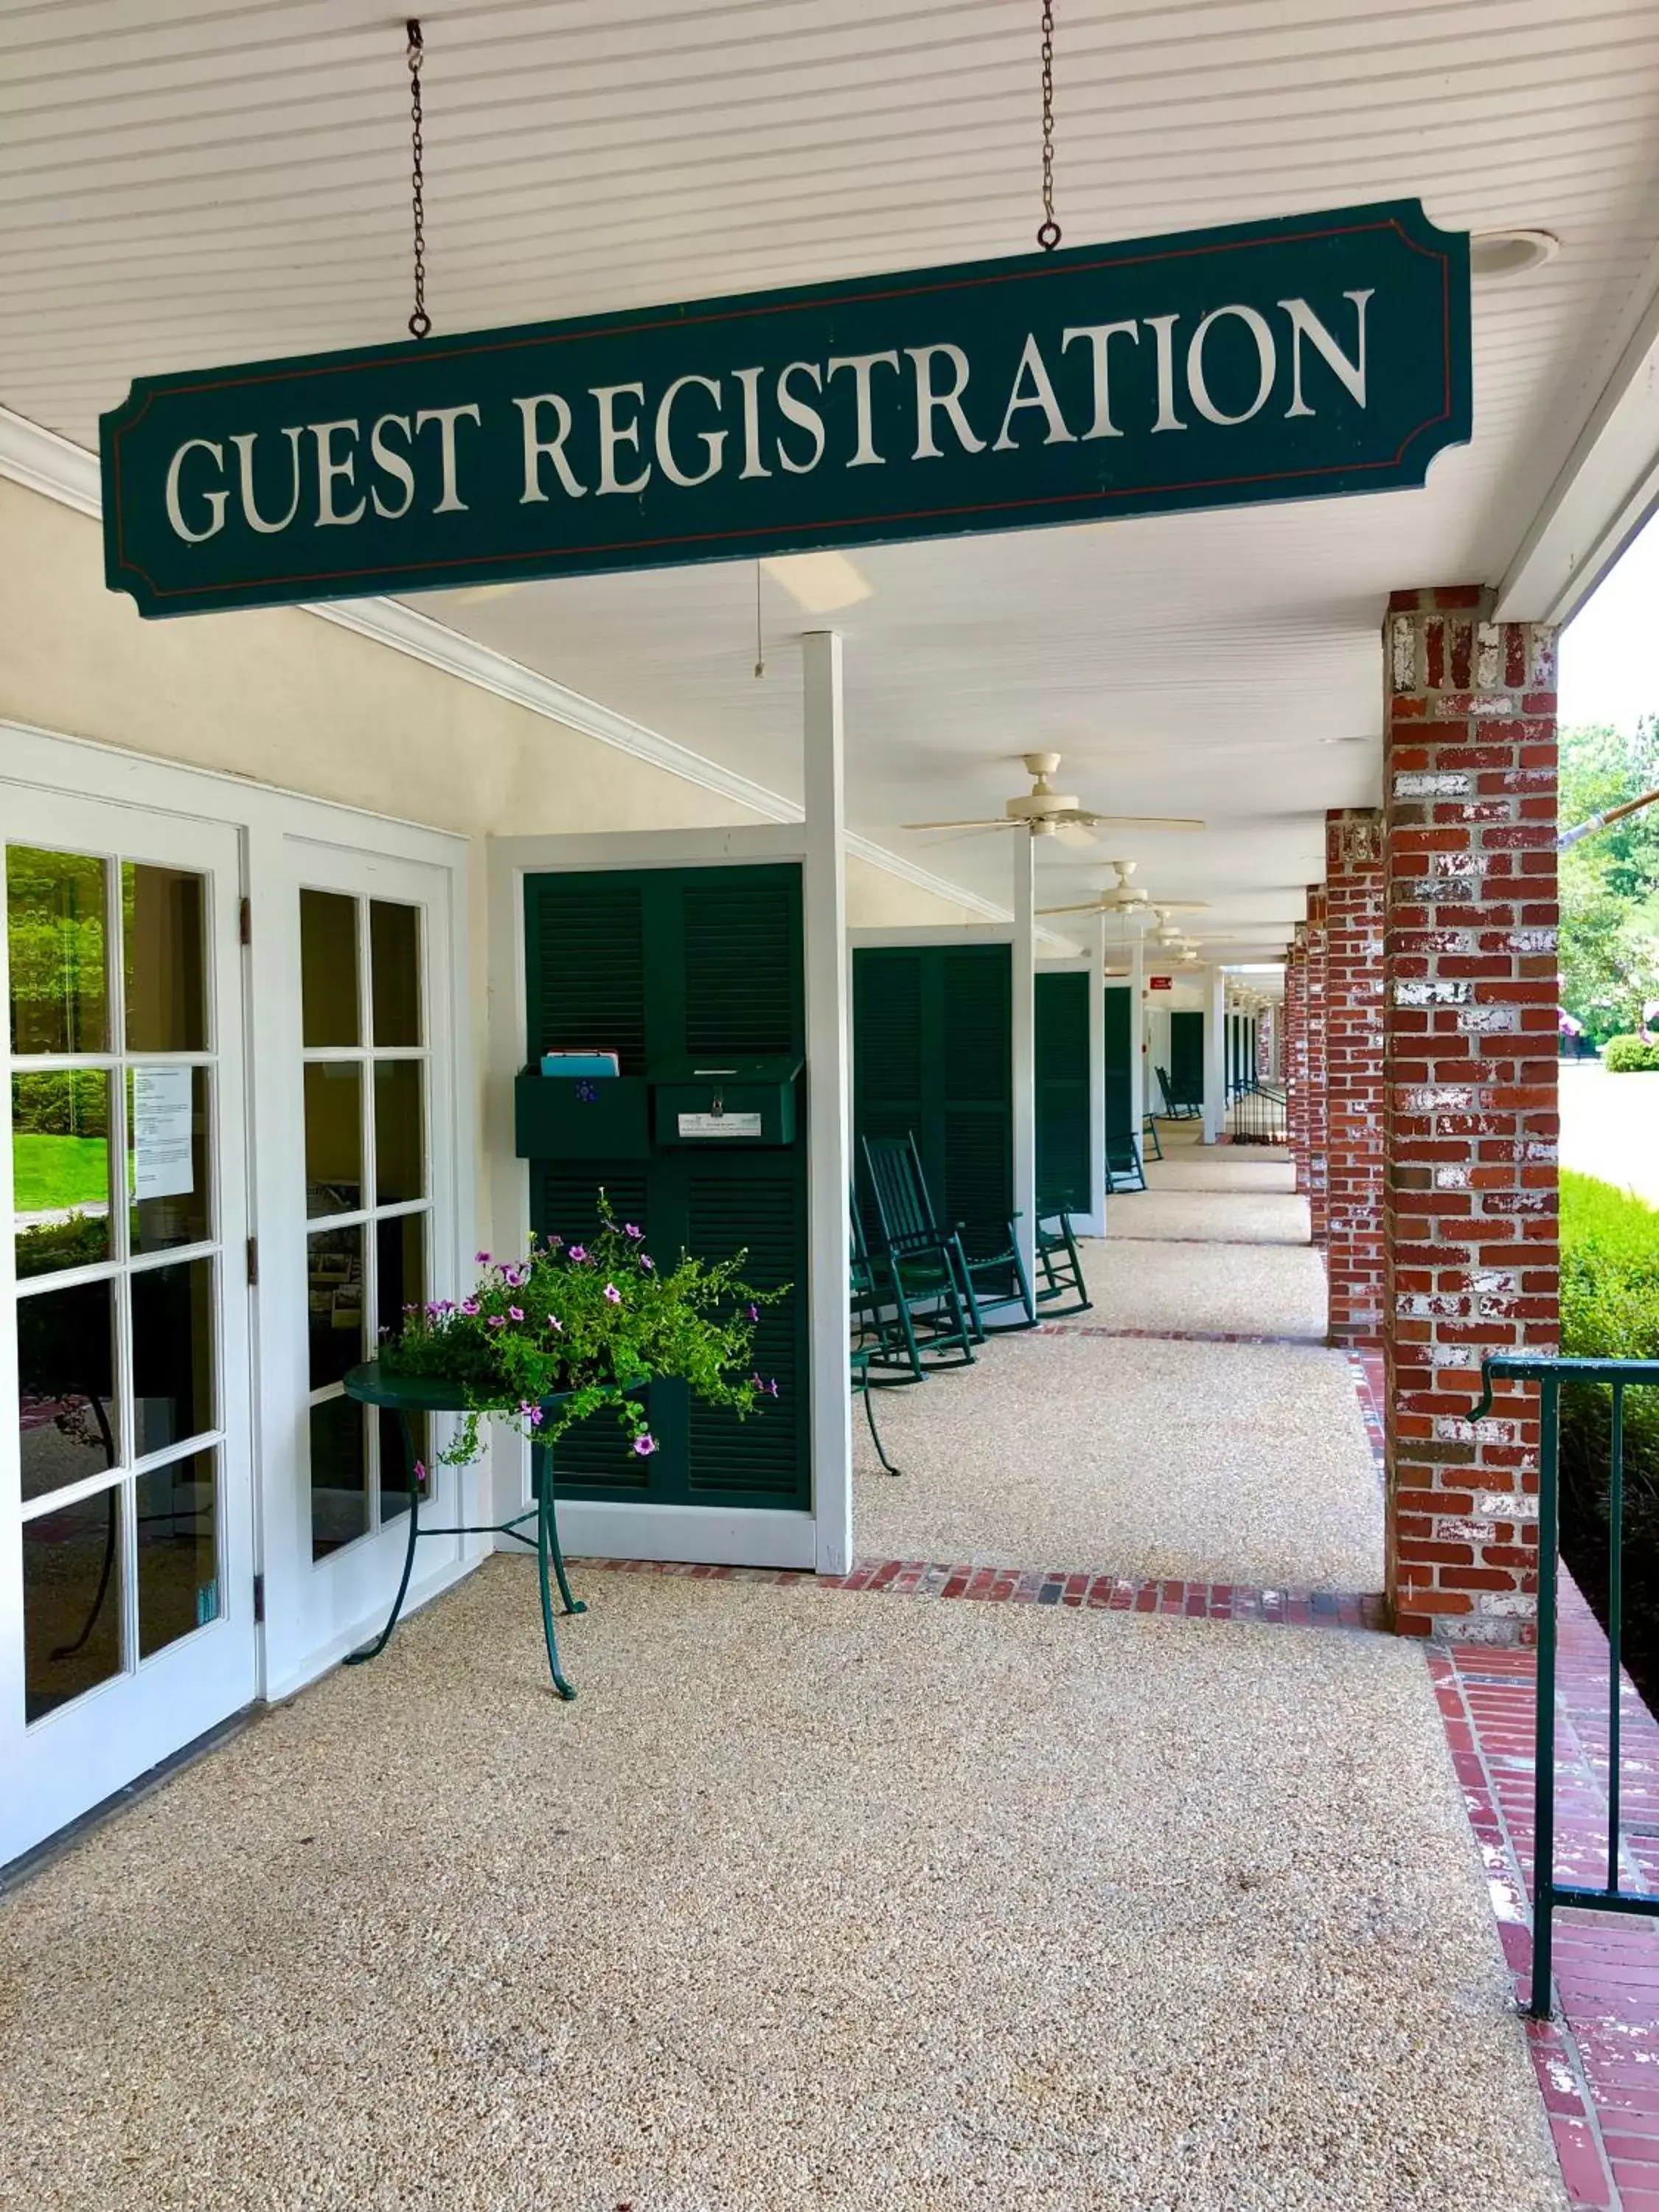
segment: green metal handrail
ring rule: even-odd
[[[1500,1353],[1482,1361],[1482,1395],[1468,1418],[1476,1422],[1492,1412],[1495,1381],[1535,1382],[1540,1386],[1540,1545],[1534,1778],[1534,1934],[1530,2013],[1540,2020],[1551,2015],[1553,1912],[1559,1905],[1659,1918],[1659,1893],[1632,1893],[1620,1887],[1620,1771],[1624,1391],[1632,1386],[1659,1386],[1659,1361]],[[1609,1750],[1607,1879],[1603,1887],[1559,1883],[1554,1879],[1554,1787],[1558,1638],[1557,1565],[1559,1555],[1559,1399],[1563,1382],[1601,1383],[1611,1387],[1608,1609]]]

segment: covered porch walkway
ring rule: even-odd
[[[1356,1357],[1325,1347],[1325,1279],[1287,1159],[1268,1150],[1202,1146],[1188,1124],[1164,1124],[1164,1159],[1147,1163],[1148,1191],[1112,1198],[1107,1238],[1085,1247],[1092,1309],[1031,1334],[993,1339],[975,1367],[878,1394],[877,1414],[902,1480],[886,1478],[862,1435],[856,1467],[856,1536],[861,1558],[1115,1577],[1369,1598],[1383,1589],[1382,1500],[1364,1367]]]
[[[1259,2208],[1558,2208],[1566,2200],[1422,1651],[1352,1627],[1382,1570],[1377,1480],[1347,1357],[1320,1346],[1319,1265],[1280,1163],[1177,1146],[1090,1256],[1097,1306],[1077,1324],[994,1341],[977,1368],[881,1398],[903,1480],[860,1472],[858,1570],[840,1580],[726,1570],[578,1569],[592,1611],[565,1626],[579,1704],[557,1707],[541,1674],[531,1570],[501,1558],[405,1626],[380,1665],[330,1676],[44,1869],[15,1897],[6,1920],[12,1985],[29,1995],[0,2036],[0,2180],[40,2212],[166,2212],[187,2203],[715,2212],[793,2205]],[[1251,1624],[1214,1598],[1217,1583],[1278,1585],[1262,1619],[1327,1624],[1318,1633]],[[1136,1617],[1143,1578],[1160,1609],[1234,1613],[1232,1620]],[[930,1603],[957,1594],[1049,1602]]]

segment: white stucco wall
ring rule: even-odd
[[[737,801],[296,607],[143,623],[129,599],[105,589],[100,525],[73,509],[0,478],[0,576],[4,579],[0,641],[0,716],[473,836],[718,826],[763,818]],[[852,926],[929,926],[970,919],[966,909],[862,860],[848,864],[848,911]]]

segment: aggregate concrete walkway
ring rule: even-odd
[[[0,2201],[40,2212],[779,2212],[779,2207],[933,2212],[999,2206],[1095,2212],[1559,2212],[1565,2201],[1420,1652],[1381,1638],[897,1598],[755,1581],[582,1573],[592,1610],[566,1633],[580,1703],[562,1708],[546,1688],[529,1567],[501,1559],[401,1630],[382,1662],[334,1674],[71,1849],[6,1903],[0,1926]]]
[[[1347,1358],[1315,1346],[1249,1346],[1104,1338],[1070,1330],[995,1340],[974,1368],[877,1395],[876,1412],[889,1457],[903,1470],[898,1480],[882,1474],[860,1423],[855,1439],[855,1534],[861,1556],[1104,1571],[1131,1576],[1370,1592],[1382,1588],[1381,1492]]]
[[[855,1456],[855,1534],[862,1556],[1018,1565],[1200,1581],[1374,1593],[1383,1586],[1382,1520],[1379,1480],[1347,1356],[1325,1348],[1326,1282],[1288,1164],[1271,1152],[1202,1147],[1177,1124],[1163,1161],[1148,1164],[1149,1191],[1110,1200],[1107,1238],[1085,1248],[1092,1308],[1048,1331],[995,1338],[975,1366],[878,1394],[878,1421],[902,1480],[885,1477],[861,1431]],[[1250,1344],[1182,1340],[1231,1334],[1279,1340]]]

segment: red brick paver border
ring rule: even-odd
[[[1532,2053],[1572,2205],[1593,2212],[1659,2212],[1659,1923],[1576,1910],[1558,1912],[1554,1931],[1558,2013],[1550,2023],[1528,2023]],[[1451,1644],[1430,1646],[1426,1656],[1456,1770],[1490,1883],[1495,1916],[1520,2004],[1527,2002],[1530,1970],[1535,1662],[1533,1652]],[[1557,1729],[1557,1875],[1561,1879],[1598,1882],[1605,1877],[1608,1771],[1608,1648],[1600,1625],[1564,1568],[1560,1578]],[[1631,1889],[1659,1889],[1659,1727],[1626,1676],[1621,1682],[1621,1883]]]
[[[590,1558],[570,1563],[607,1571],[703,1579],[733,1580],[827,1591],[850,1590],[930,1599],[1047,1605],[1195,1619],[1359,1630],[1381,1626],[1381,1597],[1364,1594],[1152,1578],[1137,1578],[1089,1571],[896,1559],[859,1559],[845,1576],[820,1575],[807,1571]]]

